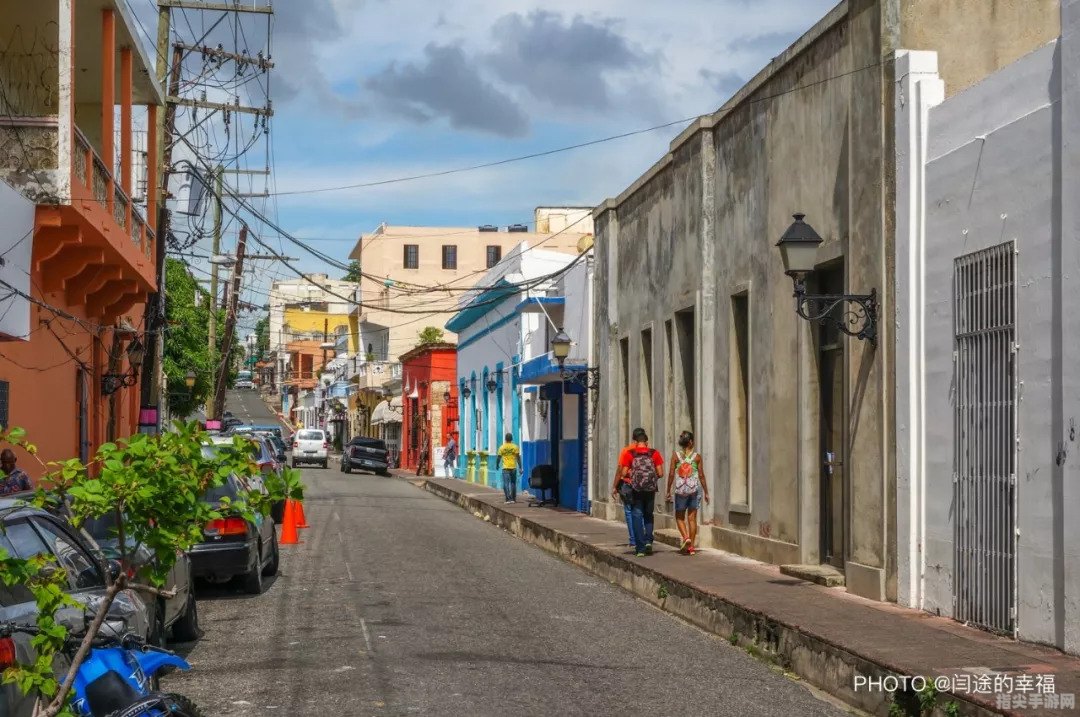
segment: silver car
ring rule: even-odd
[[[106,569],[118,569],[118,563],[104,563],[96,547],[85,533],[75,530],[61,519],[18,500],[0,498],[0,546],[11,555],[26,558],[42,555],[53,557],[68,575],[68,588],[72,596],[88,609],[64,608],[57,616],[62,623],[72,625],[83,624],[85,614],[93,613],[106,591]],[[133,590],[125,590],[118,594],[110,610],[106,628],[118,634],[129,632],[144,636],[148,635],[151,623],[150,609]],[[0,621],[34,624],[37,613],[36,603],[28,589],[21,585],[5,586],[0,582]],[[35,697],[23,695],[16,684],[0,685],[0,714],[9,717],[31,717]],[[10,638],[0,638],[0,657],[13,655],[18,663],[32,662],[35,658],[30,636],[17,633]],[[62,658],[57,662],[58,674],[67,668],[66,660]],[[11,665],[0,663],[0,671]]]

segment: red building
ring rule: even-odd
[[[456,345],[449,343],[435,343],[418,346],[400,357],[402,368],[403,387],[402,468],[415,469],[419,462],[422,450],[425,446],[430,457],[429,465],[435,469],[436,450],[441,456],[441,450],[451,436],[457,439],[458,424],[457,393],[455,385],[456,367]]]

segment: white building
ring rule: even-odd
[[[526,488],[532,467],[551,463],[560,477],[559,500],[564,506],[587,510],[585,455],[584,403],[579,398],[585,392],[588,340],[591,253],[578,257],[542,249],[532,249],[522,242],[478,282],[479,289],[462,299],[461,309],[445,326],[459,337],[457,363],[461,448],[457,476],[501,488],[501,472],[497,470],[495,452],[508,432],[522,449],[523,463],[519,476],[519,488]],[[565,367],[581,380],[562,383],[558,366],[551,357],[551,340],[560,328],[574,335],[575,346]]]
[[[901,603],[1076,653],[1080,648],[1080,521],[1080,409],[1080,312],[1071,306],[1080,288],[1080,1],[1062,2],[1061,37],[946,100],[935,52],[910,52],[898,57],[897,123],[896,266],[897,333],[896,376],[898,597]]]

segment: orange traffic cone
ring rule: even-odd
[[[291,499],[286,499],[285,512],[279,544],[286,545],[294,545],[300,543],[297,528],[297,518],[294,504]]]
[[[301,500],[294,500],[297,527],[301,529],[309,528],[310,527],[306,521],[305,511]]]

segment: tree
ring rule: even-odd
[[[357,260],[353,260],[349,262],[349,267],[346,274],[341,279],[345,281],[359,282],[361,279],[361,263]]]
[[[165,598],[175,593],[164,583],[179,554],[202,540],[204,525],[226,513],[252,520],[258,515],[268,516],[272,503],[285,498],[301,499],[303,494],[298,472],[287,468],[283,477],[265,479],[266,493],[244,490],[236,501],[205,502],[202,497],[210,490],[223,484],[231,473],[246,479],[260,474],[249,441],[237,435],[230,447],[209,456],[202,451],[207,438],[195,423],[175,423],[174,430],[157,436],[136,434],[120,442],[102,444],[89,466],[75,459],[48,465],[51,469],[43,482],[50,490],[39,489],[33,503],[66,514],[76,528],[88,519],[115,514],[121,559],[119,571],[105,571],[107,583],[104,598],[88,607],[94,615],[80,641],[62,682],[56,680],[53,670],[57,656],[70,641],[67,627],[56,616],[61,607],[81,607],[61,588],[68,583],[62,567],[47,561],[18,559],[0,549],[0,583],[28,585],[38,606],[36,633],[32,643],[38,655],[32,664],[17,664],[4,672],[3,682],[18,684],[25,694],[36,692],[35,717],[71,717],[71,686],[117,594],[127,587]],[[129,555],[143,545],[156,556],[150,585],[132,584],[128,575]],[[19,427],[0,432],[0,442],[20,446],[33,456],[36,450]]]
[[[255,334],[256,338],[255,347],[255,357],[256,361],[265,361],[269,350],[269,316],[267,315],[260,319],[255,326]]]
[[[172,415],[182,417],[190,416],[198,406],[203,405],[214,390],[216,383],[216,372],[220,369],[225,338],[223,331],[219,330],[217,337],[217,364],[212,366],[209,348],[209,321],[211,309],[216,312],[218,327],[225,326],[226,313],[197,282],[182,261],[167,258],[165,267],[166,277],[166,327],[163,367],[167,379],[169,408]],[[227,385],[233,386],[238,368],[242,364],[244,349],[242,342],[234,341],[224,365],[228,372]],[[188,371],[193,371],[196,377],[195,384],[190,390],[185,384]]]
[[[429,326],[421,330],[418,335],[420,346],[443,342],[444,332],[436,327]]]

